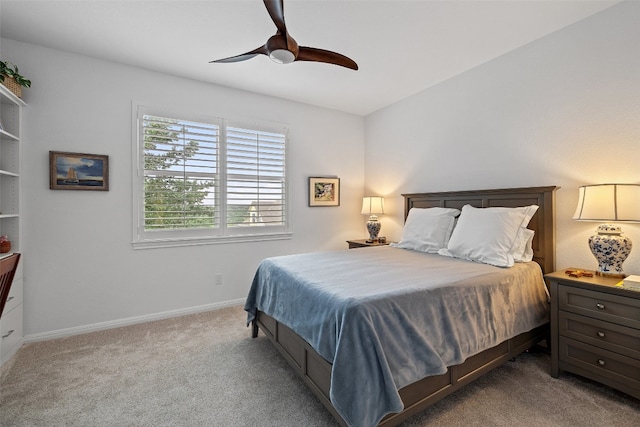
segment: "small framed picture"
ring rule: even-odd
[[[340,179],[333,177],[309,177],[309,206],[313,207],[324,206],[340,206]]]
[[[49,151],[50,175],[50,189],[55,190],[81,190],[108,191],[109,187],[109,174],[108,155],[102,155],[78,153]]]

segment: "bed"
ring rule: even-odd
[[[540,287],[544,288],[543,274],[554,270],[554,196],[556,187],[524,188],[412,194],[404,194],[406,219],[413,207],[425,212],[431,208],[457,210],[491,207],[517,208],[534,205],[538,207],[527,225],[534,232],[531,244],[533,262],[515,263],[511,269],[428,253],[384,246],[372,248],[270,258],[260,264],[245,306],[254,338],[261,329],[340,424],[356,426],[393,426],[429,406],[547,337],[548,331],[548,302]]]

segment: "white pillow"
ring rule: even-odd
[[[515,262],[528,262],[533,260],[533,254],[532,243],[534,235],[534,231],[521,226],[513,246],[512,254]]]
[[[521,232],[527,225],[537,210],[538,205],[516,208],[497,207],[493,208],[476,208],[470,205],[465,205],[459,218],[446,248],[439,251],[441,255],[451,256],[502,267],[510,267],[514,265],[514,251],[517,257],[521,258],[525,252],[526,244],[521,244],[523,238],[518,239],[519,235],[528,237],[529,233]]]
[[[437,253],[439,249],[446,247],[452,232],[455,221],[455,217],[460,214],[460,210],[456,209],[442,208],[411,208],[407,217],[402,234],[401,241],[397,243],[392,243],[391,246],[406,249],[410,249],[430,253]]]

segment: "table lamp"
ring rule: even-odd
[[[622,235],[621,227],[611,223],[626,222],[640,222],[640,184],[600,184],[598,185],[587,185],[579,187],[579,201],[573,219],[583,221],[591,221],[606,222],[597,227],[597,233],[589,238],[589,246],[598,263],[597,275],[621,278],[626,277],[623,270],[622,265],[632,250],[632,243],[630,239]]]
[[[381,224],[378,219],[377,214],[384,214],[384,201],[383,197],[375,196],[371,197],[363,197],[363,200],[361,213],[364,215],[370,215],[367,223],[367,227],[370,237],[367,241],[369,243],[377,241],[378,235],[381,228]]]

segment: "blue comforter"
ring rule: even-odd
[[[303,254],[270,258],[263,261],[256,272],[245,306],[249,323],[255,318],[256,309],[264,312],[295,331],[332,365],[330,398],[337,411],[350,426],[375,426],[387,413],[403,411],[403,404],[397,390],[426,376],[444,374],[449,366],[461,363],[467,358],[512,337],[548,322],[548,303],[542,272],[536,263],[523,263],[507,269],[436,255],[385,246],[365,249]]]

